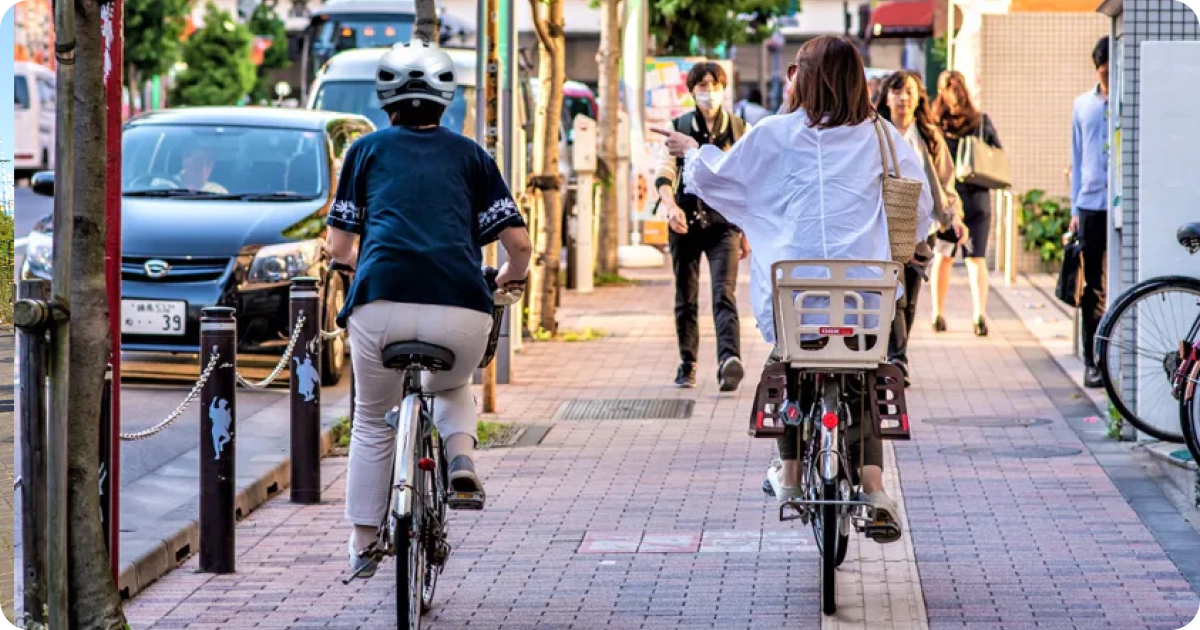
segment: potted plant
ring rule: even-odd
[[[1018,228],[1024,243],[1024,250],[1035,254],[1043,272],[1056,272],[1061,266],[1064,251],[1063,236],[1067,231],[1070,220],[1070,205],[1066,199],[1048,197],[1043,190],[1033,189],[1019,196],[1020,208],[1018,219]]]

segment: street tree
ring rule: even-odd
[[[67,553],[69,627],[96,630],[123,630],[127,627],[117,587],[112,576],[102,523],[99,487],[99,453],[102,394],[111,348],[105,272],[105,249],[108,226],[105,215],[107,107],[103,68],[102,12],[111,10],[109,3],[98,0],[74,0],[76,43],[74,73],[73,123],[69,129],[59,129],[59,133],[69,133],[74,159],[73,177],[67,177],[72,193],[64,196],[72,203],[58,211],[71,213],[70,287],[55,287],[56,294],[67,290],[68,334],[67,381],[70,387],[65,409],[52,407],[57,421],[67,425]]]
[[[412,40],[422,39],[427,42],[435,45],[439,43],[439,29],[437,13],[437,0],[415,0],[415,22]]]
[[[599,92],[600,106],[598,125],[599,142],[598,155],[601,187],[599,232],[597,247],[597,273],[604,275],[615,275],[618,271],[618,205],[616,179],[617,151],[620,106],[619,95],[621,38],[620,0],[600,0],[601,18],[600,22],[601,36],[597,59],[599,67]],[[589,190],[578,194],[590,194]]]
[[[262,63],[257,66],[255,84],[252,90],[252,102],[256,103],[266,100],[270,100],[275,97],[273,86],[269,84],[268,76],[272,71],[287,68],[291,63],[288,53],[286,26],[275,10],[260,2],[249,19],[248,27],[252,35],[269,40],[269,47],[264,51]]]
[[[254,86],[256,75],[250,54],[253,37],[247,27],[238,23],[229,12],[222,11],[211,0],[206,6],[204,25],[187,39],[183,47],[183,59],[187,67],[177,80],[174,99],[177,104],[196,106],[220,106],[237,104],[247,97]]]
[[[563,89],[566,78],[564,15],[563,0],[530,0],[535,31],[539,42],[539,85],[534,134],[534,174],[531,181],[532,188],[536,190],[544,228],[545,248],[544,253],[545,267],[542,277],[540,313],[540,328],[555,333],[557,329],[556,311],[558,299],[563,215],[562,181],[558,170],[563,101]]]
[[[191,10],[192,0],[124,0],[124,57],[126,64],[126,83],[131,95],[130,107],[137,108],[133,95],[140,94],[143,83],[148,78],[167,74],[180,59],[180,40],[185,30],[187,17]]]
[[[734,45],[750,41],[758,41],[769,35],[771,19],[798,10],[797,0],[654,0],[650,6],[650,29],[656,40],[657,53],[661,55],[683,56],[695,53],[692,46],[694,40],[702,46]]]

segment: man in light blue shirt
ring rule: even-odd
[[[1085,288],[1079,304],[1082,316],[1085,363],[1085,387],[1096,388],[1102,386],[1094,355],[1094,340],[1098,324],[1105,310],[1105,281],[1107,230],[1109,143],[1109,40],[1107,36],[1100,39],[1091,55],[1098,74],[1098,85],[1076,98],[1073,114],[1071,182],[1071,218],[1069,230],[1077,234],[1083,247]]]

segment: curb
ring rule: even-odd
[[[161,542],[128,561],[123,561],[117,584],[119,594],[123,601],[131,599],[146,589],[161,577],[181,566],[199,551],[199,517],[184,522],[183,526],[170,534],[165,542]],[[235,500],[236,521],[239,523],[256,509],[277,496],[290,486],[291,457],[285,457],[282,461],[238,491]],[[350,399],[347,395],[322,410],[322,421],[331,417],[335,420],[345,414],[344,404]],[[322,429],[320,451],[322,460],[328,456],[333,446],[333,427]]]

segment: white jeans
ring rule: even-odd
[[[443,347],[455,353],[454,368],[450,371],[423,375],[422,384],[425,392],[435,394],[434,417],[439,434],[444,440],[455,434],[466,433],[476,438],[476,407],[470,388],[472,377],[484,354],[492,320],[488,314],[464,308],[433,305],[406,304],[378,301],[354,308],[348,322],[356,392],[347,487],[346,519],[359,526],[379,526],[385,517],[396,431],[385,423],[385,414],[402,401],[402,374],[382,366],[382,348],[395,341],[418,341]]]

